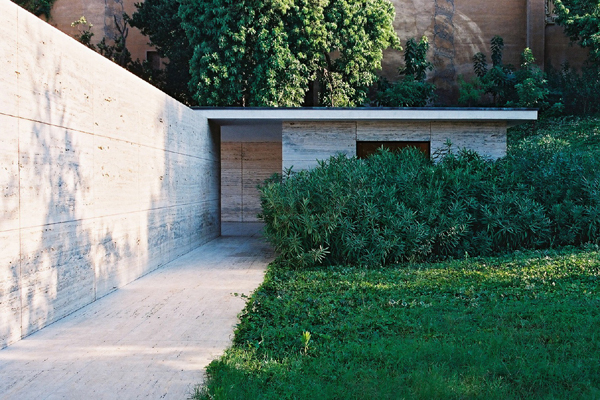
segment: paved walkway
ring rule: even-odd
[[[160,398],[184,399],[192,395],[195,384],[202,383],[204,368],[230,344],[233,328],[245,301],[234,293],[248,294],[262,282],[265,267],[272,259],[272,253],[260,236],[257,224],[244,226],[246,237],[228,235],[241,232],[239,225],[223,225],[223,236],[112,293],[71,315],[0,351],[0,399],[115,399]]]

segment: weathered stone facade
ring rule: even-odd
[[[430,155],[433,156],[444,149],[448,140],[455,149],[467,148],[494,160],[506,155],[506,122],[467,122],[433,121],[414,122],[404,121],[372,121],[338,122],[317,121],[313,122],[284,122],[282,132],[282,168],[305,169],[315,167],[319,160],[326,159],[335,154],[344,154],[351,157],[356,155],[357,143],[363,141],[400,142],[430,142]]]

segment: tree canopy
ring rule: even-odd
[[[191,76],[189,70],[189,62],[193,53],[185,32],[181,25],[181,19],[178,14],[179,2],[175,0],[146,0],[141,3],[136,3],[137,11],[130,17],[125,18],[132,27],[137,27],[145,35],[149,37],[151,43],[156,49],[160,56],[167,59],[164,77],[164,82],[161,86],[170,95],[188,104],[196,104],[191,95],[188,86]]]
[[[180,0],[179,15],[193,51],[190,63],[191,80],[190,87],[199,104],[214,106],[236,105],[241,106],[300,106],[311,81],[318,81],[320,86],[320,104],[328,106],[356,106],[364,103],[369,88],[376,80],[376,71],[381,68],[382,51],[389,47],[399,48],[399,41],[393,28],[394,8],[388,0]]]
[[[557,23],[563,26],[565,33],[569,36],[572,41],[578,42],[581,46],[590,50],[590,59],[596,62],[600,62],[600,0],[554,0],[555,6],[555,12],[558,14]]]
[[[50,16],[53,5],[56,0],[11,0],[32,13],[37,16],[41,16],[44,15],[48,19]]]

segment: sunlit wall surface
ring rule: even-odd
[[[191,110],[7,0],[0,0],[0,348],[6,346],[176,258],[218,235],[220,230],[219,201],[219,133],[213,134],[202,114]]]

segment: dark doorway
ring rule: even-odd
[[[409,147],[413,147],[416,148],[426,155],[428,159],[430,156],[430,142],[402,141],[357,141],[356,153],[358,158],[365,158],[374,153],[380,148],[382,147],[393,152]]]

